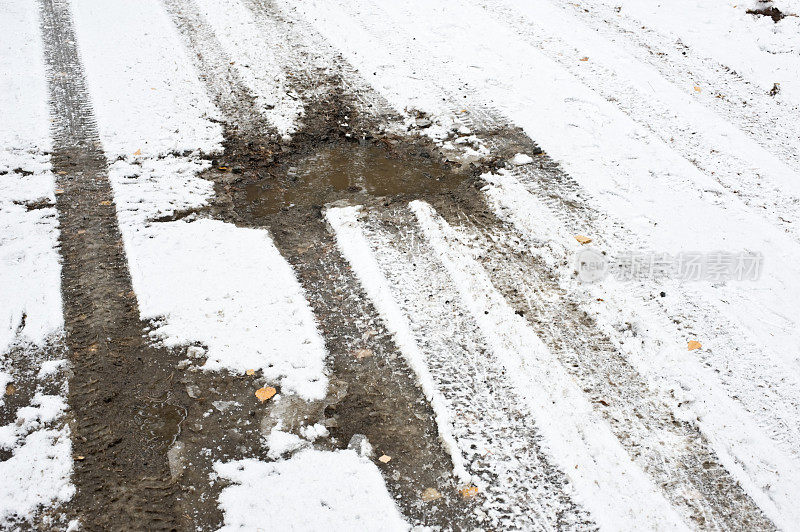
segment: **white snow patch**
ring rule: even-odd
[[[146,155],[199,150],[210,152],[220,147],[221,127],[206,118],[218,116],[186,54],[182,41],[161,3],[156,0],[140,0],[132,3],[122,0],[88,0],[72,3],[75,30],[103,146],[110,159],[139,151]]]
[[[294,451],[308,445],[308,442],[296,435],[274,428],[266,438],[266,444],[269,450],[267,455],[273,459],[277,459],[286,454]]]
[[[219,476],[235,483],[224,489],[219,498],[219,505],[224,513],[223,531],[246,529],[253,530],[278,524],[287,530],[409,530],[409,526],[400,514],[386,488],[377,467],[369,461],[358,457],[355,452],[347,450],[333,452],[306,450],[298,453],[288,460],[270,463],[249,459],[225,463],[217,462],[214,467]]]
[[[12,451],[12,456],[7,460],[0,462],[0,477],[4,479],[0,486],[0,523],[10,518],[28,518],[40,507],[68,501],[74,494],[75,489],[70,480],[72,470],[71,443],[68,425],[64,424],[59,428],[49,428],[50,425],[60,420],[66,408],[64,398],[57,396],[36,394],[30,406],[19,408],[15,421],[0,428],[0,448]]]
[[[533,162],[533,158],[526,154],[521,153],[517,153],[510,161],[512,165],[518,166],[525,165],[529,164]]]

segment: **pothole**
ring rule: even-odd
[[[424,155],[396,155],[378,144],[370,142],[333,142],[315,146],[311,153],[297,155],[277,166],[266,176],[262,173],[251,183],[245,176],[243,185],[234,185],[235,209],[240,215],[262,218],[295,207],[307,207],[320,206],[333,201],[349,198],[361,202],[371,197],[415,197],[446,192],[455,189],[466,177],[463,172],[454,171],[446,164]]]

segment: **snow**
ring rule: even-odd
[[[23,0],[10,0],[0,3],[0,407],[6,408],[5,387],[13,381],[20,388],[16,356],[30,356],[61,336],[63,326],[59,257],[57,252],[58,226],[55,208],[54,179],[47,153],[51,148],[47,89],[37,4]],[[0,427],[0,448],[11,455],[0,462],[0,529],[9,520],[30,520],[40,509],[68,501],[75,489],[70,480],[72,470],[70,430],[62,420],[66,405],[64,397],[37,392],[29,405],[6,413],[12,422]],[[28,210],[28,202],[48,203],[46,207]],[[43,369],[38,381],[53,375]],[[55,361],[48,364],[63,366],[66,361]]]
[[[89,0],[73,3],[72,7],[79,52],[81,56],[104,150],[110,158],[132,154],[139,150],[145,155],[150,155],[199,150],[210,152],[220,147],[220,126],[206,118],[218,118],[218,114],[205,93],[202,85],[187,56],[177,32],[158,0],[143,0],[132,3],[119,0]]]
[[[278,459],[283,455],[294,451],[308,445],[308,442],[302,438],[294,434],[282,431],[275,427],[266,438],[266,444],[269,450],[267,455],[273,459]]]
[[[297,452],[290,460],[269,463],[251,459],[215,464],[215,472],[234,484],[223,489],[218,503],[224,514],[224,527],[220,530],[257,529],[278,525],[287,530],[406,530],[410,528],[401,516],[387,490],[376,466],[349,450],[331,452],[312,450]]]
[[[542,432],[545,446],[556,462],[573,483],[579,499],[599,525],[610,530],[662,529],[667,530],[683,530],[686,526],[660,490],[632,461],[605,421],[599,418],[578,385],[527,324],[524,318],[518,316],[493,286],[486,273],[445,223],[426,202],[414,201],[410,205],[419,222],[425,237],[440,258],[485,337],[490,348],[502,363],[521,397],[526,398],[533,413],[533,420]]]
[[[510,161],[511,165],[519,166],[533,163],[533,158],[526,154],[521,153],[517,153]]]
[[[42,200],[54,202],[54,182],[47,153],[50,147],[48,107],[41,39],[39,33],[38,11],[35,4],[18,0],[11,0],[0,5],[0,359],[15,340],[39,346],[62,328],[59,259],[55,249],[58,236],[57,220],[52,206],[28,211],[24,203]],[[33,174],[26,176],[16,168]],[[24,317],[25,327],[20,329]]]
[[[68,501],[74,494],[75,489],[71,482],[72,465],[71,454],[72,446],[68,427],[64,422],[59,429],[58,423],[66,409],[66,403],[62,397],[49,395],[37,394],[29,406],[18,409],[15,422],[0,427],[0,449],[12,451],[10,459],[0,462],[0,475],[4,480],[0,485],[0,523],[10,518],[30,518],[41,506]]]
[[[213,184],[196,176],[209,165],[195,156],[174,155],[172,151],[218,150],[222,138],[219,126],[208,119],[218,116],[182,49],[181,40],[159,2],[134,3],[120,2],[85,2],[75,7],[75,23],[91,96],[95,104],[99,134],[108,155],[119,158],[109,169],[123,239],[142,318],[154,321],[151,337],[167,346],[201,343],[207,349],[204,369],[242,371],[261,368],[267,380],[306,399],[322,399],[327,387],[324,364],[325,346],[302,290],[289,264],[283,259],[266,230],[241,228],[222,221],[190,218],[172,222],[151,222],[156,218],[204,206],[213,194]],[[104,45],[113,30],[130,38],[113,37],[117,45],[111,49]],[[149,35],[147,45],[143,47],[133,35]],[[141,149],[142,156],[131,155]]]

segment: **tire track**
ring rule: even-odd
[[[363,223],[353,222],[354,227],[335,226],[340,247],[352,248],[350,253],[371,254],[380,270],[376,278],[359,276],[362,283],[383,283],[392,293],[390,299],[397,303],[421,356],[415,362],[421,365],[416,371],[425,375],[426,393],[434,396],[447,415],[448,433],[460,464],[478,485],[482,509],[489,517],[491,527],[500,529],[561,530],[594,528],[590,515],[573,501],[573,489],[566,477],[551,462],[538,429],[530,424],[530,414],[507,381],[503,367],[493,356],[443,268],[434,258],[435,254],[420,237],[420,231],[409,211],[403,207],[370,209]],[[356,260],[350,257],[354,269],[361,271],[373,259]],[[395,329],[406,325],[394,324]]]
[[[452,465],[439,440],[434,416],[413,374],[405,364],[379,315],[361,290],[349,266],[338,251],[318,207],[287,210],[264,218],[240,208],[231,197],[235,187],[227,185],[215,201],[220,217],[239,226],[269,228],[275,244],[292,267],[305,292],[326,343],[331,379],[340,389],[341,400],[326,409],[325,414],[335,421],[329,432],[339,445],[345,446],[354,434],[365,434],[378,453],[392,456],[391,463],[379,465],[387,486],[405,515],[415,523],[446,528],[464,529],[477,527],[480,519],[472,512],[473,504],[460,496]],[[193,54],[209,95],[223,113],[226,124],[225,152],[221,157],[230,165],[271,167],[273,151],[281,151],[275,140],[276,129],[265,116],[252,88],[230,66],[234,59],[228,56],[204,16],[191,0],[164,0],[166,8]],[[297,92],[314,99],[327,90],[341,91],[342,76],[336,61],[323,72],[306,63],[296,50],[292,57],[282,57],[282,68],[291,69],[293,65],[306,65],[293,76]],[[298,148],[310,150],[312,137],[328,135],[325,128],[337,125],[336,96],[318,109],[307,106],[304,127],[296,132]],[[303,40],[265,5],[247,3],[261,25],[271,30],[269,39],[285,36],[285,42],[298,43]],[[363,111],[367,120],[373,120],[376,106],[362,103],[378,101],[360,91],[352,97],[345,87],[344,101],[363,102],[346,111],[354,122]],[[443,497],[425,502],[420,498],[424,488],[435,487]],[[259,145],[269,149],[270,153],[258,152]],[[313,115],[325,113],[332,115],[318,118]],[[358,85],[354,81],[344,87]]]
[[[51,158],[60,193],[56,203],[60,226],[60,249],[63,262],[62,281],[67,348],[73,369],[69,384],[69,400],[72,416],[73,451],[77,457],[73,480],[78,490],[71,506],[87,530],[138,527],[156,530],[175,530],[179,522],[175,511],[176,491],[169,474],[165,453],[179,426],[161,417],[158,411],[178,400],[173,395],[172,371],[179,356],[146,345],[116,217],[112,191],[107,176],[107,161],[101,146],[80,59],[68,0],[39,0],[55,147]]]
[[[721,111],[717,107],[710,117],[707,113],[700,118],[711,125],[706,127],[658,98],[647,98],[624,73],[615,71],[614,60],[604,67],[603,59],[584,62],[576,61],[582,51],[571,47],[569,39],[563,40],[551,30],[519,18],[515,12],[503,6],[501,1],[480,5],[489,15],[508,21],[525,41],[541,51],[592,90],[614,104],[632,120],[659,138],[705,174],[732,193],[730,197],[735,201],[742,201],[755,214],[766,219],[780,230],[790,232],[797,241],[800,236],[791,221],[800,218],[800,194],[792,191],[795,172],[759,143],[763,138],[761,134],[755,138],[738,130],[713,124],[722,122],[715,115]],[[671,89],[670,98],[679,93],[677,82],[687,85],[685,79],[677,80],[673,78],[658,87],[662,92]],[[749,148],[738,150],[728,146],[731,137],[742,137],[736,148],[744,142]],[[725,138],[718,137],[718,129],[725,131]],[[662,75],[663,67],[653,71]],[[686,101],[691,96],[680,94]],[[650,66],[651,60],[641,64]]]
[[[664,399],[655,393],[608,336],[601,332],[591,317],[564,293],[547,265],[530,257],[520,235],[497,219],[481,203],[473,204],[467,199],[454,210],[452,206],[440,204],[435,208],[445,219],[436,223],[444,239],[466,245],[475,254],[493,283],[517,312],[523,316],[552,353],[592,400],[595,410],[606,419],[619,441],[639,466],[648,473],[680,512],[698,528],[727,529],[744,526],[750,529],[771,530],[774,526],[720,462],[706,439],[695,426],[676,418]]]

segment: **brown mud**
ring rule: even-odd
[[[322,413],[335,447],[344,448],[354,434],[365,434],[376,451],[376,457],[385,454],[393,458],[387,465],[376,461],[401,509],[412,522],[452,529],[473,528],[479,524],[472,510],[475,500],[465,501],[459,493],[450,458],[441,446],[432,410],[382,320],[339,251],[323,216],[323,207],[331,203],[384,205],[446,192],[471,180],[478,169],[464,171],[438,157],[434,149],[423,139],[384,134],[380,122],[369,116],[363,118],[349,96],[335,91],[307,108],[301,129],[286,142],[247,138],[236,128],[227,128],[224,153],[213,160],[212,168],[204,175],[216,183],[217,197],[210,210],[213,216],[245,227],[268,227],[277,246],[296,272],[326,343],[330,376],[343,391],[338,402],[327,407]],[[421,491],[433,487],[443,495],[441,499],[422,502]]]

